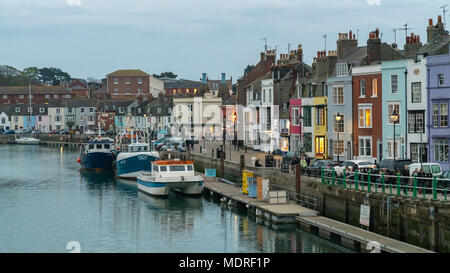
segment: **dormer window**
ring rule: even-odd
[[[16,113],[20,112],[20,107],[16,107],[15,110]]]
[[[44,113],[45,112],[45,108],[41,107],[40,109],[39,107],[39,112],[42,113]]]
[[[336,64],[336,73],[337,71],[336,76],[338,77],[347,76],[348,74],[348,68],[346,63],[340,63]]]

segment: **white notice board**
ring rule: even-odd
[[[361,205],[360,214],[360,224],[365,226],[369,227],[370,217],[370,206],[365,205]]]

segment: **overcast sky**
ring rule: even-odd
[[[294,50],[299,43],[303,44],[305,61],[309,64],[318,50],[323,50],[325,46],[323,35],[327,34],[327,50],[336,49],[336,41],[339,32],[359,31],[359,45],[365,45],[370,31],[379,28],[384,42],[394,43],[394,28],[402,28],[405,23],[414,28],[410,32],[421,35],[421,42],[426,42],[426,27],[430,17],[436,22],[438,15],[443,13],[440,7],[450,2],[442,0],[162,0],[158,1],[150,0],[0,0],[0,64],[7,64],[20,69],[30,66],[52,66],[61,68],[73,77],[87,77],[104,78],[106,74],[118,69],[140,69],[150,74],[171,71],[183,78],[199,81],[202,72],[208,73],[209,78],[217,79],[222,71],[233,78],[234,83],[247,64],[256,64],[265,45],[262,38],[266,37],[269,48],[278,48],[278,54],[287,52],[288,43]],[[397,31],[397,43],[403,48],[405,31]],[[447,17],[450,24],[450,17],[447,12]]]

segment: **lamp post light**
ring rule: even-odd
[[[234,126],[233,133],[234,131],[234,148],[236,151],[237,139],[236,124],[237,117],[237,113],[235,112],[233,112],[232,117],[233,122]]]
[[[339,155],[340,157],[339,141],[339,133],[340,129],[339,124],[342,119],[342,115],[338,113],[335,117],[335,119],[337,123],[337,132],[336,130],[337,134],[337,161],[339,162],[340,160]]]
[[[390,117],[393,122],[393,136],[394,134],[393,140],[394,140],[393,144],[393,148],[394,152],[393,151],[394,159],[394,163],[396,159],[396,144],[395,135],[396,137],[395,130],[395,125],[397,122],[399,117],[398,113],[394,110]]]

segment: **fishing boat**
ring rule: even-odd
[[[151,162],[159,159],[159,153],[154,151],[150,151],[150,145],[147,143],[136,142],[138,143],[132,143],[127,145],[123,145],[118,154],[116,160],[116,173],[119,178],[132,179],[136,179],[138,173],[142,171],[151,171]]]
[[[15,139],[15,143],[18,144],[37,145],[40,144],[40,140],[36,138],[32,137],[27,137],[23,136],[19,138],[17,138]]]
[[[93,170],[98,171],[113,170],[114,154],[115,150],[114,141],[110,138],[98,136],[92,140],[86,142],[81,145],[80,150],[80,156],[78,159],[82,169]]]
[[[145,171],[138,173],[137,178],[138,189],[148,194],[156,196],[168,196],[170,189],[187,195],[198,195],[202,193],[203,189],[203,177],[199,175],[195,175],[193,161],[189,161],[177,159],[173,159],[171,160],[156,160],[151,163],[152,167],[151,172]]]

